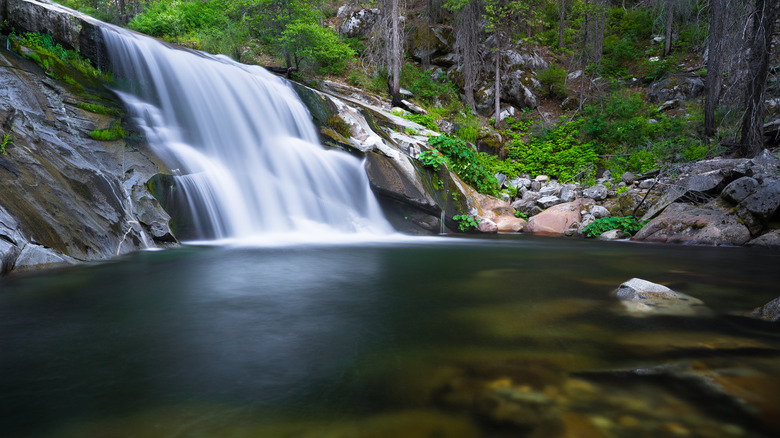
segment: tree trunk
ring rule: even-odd
[[[672,42],[672,38],[673,22],[674,16],[675,0],[667,0],[666,9],[667,7],[664,47],[663,58],[669,55],[671,51]]]
[[[724,28],[725,24],[724,21],[726,10],[726,0],[711,0],[711,12],[710,29],[708,49],[707,74],[705,80],[705,105],[704,109],[705,121],[705,135],[712,138],[717,132],[715,125],[715,113],[718,103],[722,81],[722,57],[723,59],[722,47]]]
[[[751,157],[758,155],[763,148],[764,102],[768,73],[769,55],[772,47],[772,38],[777,10],[776,0],[756,0],[753,21],[753,30],[750,45],[749,72],[745,98],[745,112],[742,119],[740,147],[741,155]]]
[[[494,125],[497,130],[500,122],[500,99],[501,95],[500,90],[500,58],[501,53],[500,51],[501,47],[500,43],[501,41],[501,37],[500,32],[497,31],[495,35],[496,39],[495,68],[495,77],[494,102],[495,112]]]
[[[117,17],[117,21],[120,25],[124,25],[127,23],[126,14],[126,4],[125,0],[119,0],[118,3]]]
[[[565,23],[565,0],[560,0],[559,20],[558,39],[558,49],[561,50],[563,49],[564,21]]]
[[[474,88],[476,83],[478,70],[478,36],[479,28],[478,23],[480,16],[480,7],[479,0],[472,0],[458,13],[457,43],[461,53],[461,59],[463,64],[464,88],[466,104],[472,113],[476,113],[476,106],[474,96]]]
[[[597,65],[600,63],[603,52],[603,46],[606,17],[606,0],[596,0],[590,2],[586,16],[586,53],[588,62]]]
[[[391,31],[391,71],[392,83],[390,93],[392,97],[392,106],[402,106],[400,91],[401,45],[400,39],[399,20],[399,0],[392,0],[391,18],[392,22]]]

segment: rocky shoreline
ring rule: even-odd
[[[714,159],[687,164],[676,169],[676,174],[653,172],[638,177],[629,173],[622,175],[616,185],[607,171],[595,186],[585,187],[569,184],[561,184],[544,176],[533,179],[521,178],[503,182],[506,187],[517,188],[517,196],[506,200],[513,208],[530,217],[523,230],[528,233],[567,236],[582,236],[583,228],[597,219],[612,216],[635,216],[649,223],[630,239],[637,241],[683,244],[780,247],[780,162],[776,152],[765,151],[754,159]],[[602,239],[628,238],[615,233],[606,234]]]

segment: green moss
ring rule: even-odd
[[[108,108],[103,105],[99,104],[93,104],[80,102],[77,103],[77,107],[86,111],[98,114],[120,116],[124,114],[121,110],[114,108]]]
[[[334,131],[347,138],[351,136],[351,126],[340,117],[336,115],[332,115],[326,119],[326,125],[330,126]]]
[[[101,141],[113,141],[118,140],[124,138],[128,134],[120,124],[118,120],[111,127],[107,129],[97,130],[91,131],[89,134],[93,139]]]

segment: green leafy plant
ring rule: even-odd
[[[514,213],[516,218],[520,218],[526,220],[528,220],[529,216],[525,213],[520,211],[515,211],[515,213]]]
[[[481,193],[496,194],[498,189],[498,183],[494,175],[488,172],[482,164],[476,151],[471,147],[462,139],[445,135],[442,135],[429,138],[429,144],[440,152],[447,160],[450,165],[450,169],[457,173],[465,182],[471,185]]]
[[[429,115],[423,114],[406,114],[401,116],[407,120],[417,123],[435,132],[439,132],[439,129],[434,118]]]
[[[419,135],[419,133],[416,129],[409,127],[405,127],[404,129],[404,133],[408,135],[413,135],[411,136]]]
[[[592,143],[583,143],[579,138],[579,133],[584,122],[583,118],[568,122],[563,122],[548,130],[532,137],[527,143],[517,138],[512,141],[507,148],[508,154],[508,159],[514,162],[518,172],[534,175],[543,174],[553,176],[557,176],[559,180],[568,181],[576,179],[583,180],[589,180],[595,175],[598,156],[596,149]]]
[[[425,167],[430,167],[438,171],[440,165],[446,165],[447,160],[437,149],[432,149],[421,152],[418,158]]]
[[[633,235],[637,233],[646,223],[645,221],[641,221],[631,216],[624,217],[614,217],[600,218],[583,228],[583,233],[585,237],[594,238],[599,236],[603,233],[611,230],[618,229],[628,234]]]
[[[13,132],[14,126],[15,125],[12,125],[8,132],[5,134],[0,142],[0,154],[6,154],[6,147],[13,142],[11,137]]]
[[[618,193],[616,194],[621,194],[626,192],[628,191],[628,187],[626,186],[622,186],[618,188],[616,192]]]
[[[401,81],[402,85],[410,90],[415,98],[427,105],[433,104],[436,100],[445,102],[458,101],[458,91],[446,75],[442,72],[434,73],[430,70],[421,70],[411,64],[403,64],[401,72]]]
[[[39,33],[27,33],[19,34],[12,32],[8,39],[16,50],[35,62],[51,76],[57,79],[67,80],[68,75],[63,72],[69,69],[77,71],[88,79],[94,79],[106,83],[113,83],[112,75],[92,66],[89,60],[82,57],[78,52],[66,49],[54,41],[52,35]],[[33,51],[24,54],[20,49],[21,45]],[[76,81],[72,78],[68,82],[72,85]]]
[[[476,229],[478,226],[478,222],[472,217],[468,215],[456,215],[452,217],[458,224],[459,231],[466,232]]]

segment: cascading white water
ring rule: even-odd
[[[288,83],[259,67],[239,64],[226,57],[217,57],[198,52],[173,48],[153,39],[119,29],[107,28],[103,32],[114,72],[119,81],[118,92],[155,150],[178,175],[176,187],[186,194],[195,226],[200,230],[199,238],[243,238],[260,235],[343,233],[387,234],[393,230],[385,219],[371,190],[361,160],[342,152],[326,150],[320,146],[308,112]]]

